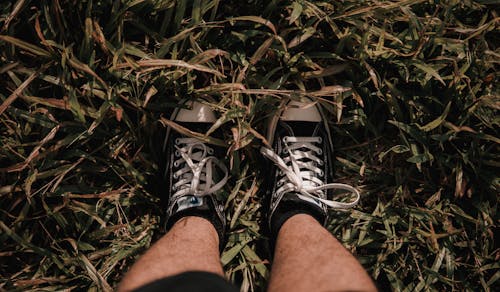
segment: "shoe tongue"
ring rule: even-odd
[[[301,137],[308,137],[317,136],[318,134],[319,127],[320,123],[316,122],[298,121],[287,121],[282,123],[286,124],[285,128],[289,131],[292,136]]]

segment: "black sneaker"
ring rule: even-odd
[[[224,148],[208,144],[200,138],[194,138],[181,134],[182,130],[205,134],[216,120],[214,113],[210,107],[199,102],[191,101],[186,105],[191,109],[177,108],[169,119],[184,129],[174,129],[168,125],[163,147],[166,159],[164,179],[167,183],[168,194],[167,213],[167,228],[180,218],[187,215],[193,215],[206,218],[213,223],[217,230],[222,244],[226,222],[223,204],[216,198],[216,194],[226,183],[228,179],[228,168],[218,159],[225,156]]]
[[[307,213],[313,215],[321,224],[326,225],[328,214],[328,208],[339,209],[346,209],[354,206],[359,202],[360,194],[356,189],[349,185],[338,183],[327,183],[333,179],[333,163],[332,136],[325,120],[319,104],[291,101],[282,104],[281,109],[269,123],[267,139],[273,148],[261,147],[261,153],[272,162],[272,170],[268,190],[269,201],[268,222],[272,232],[277,231],[287,218],[281,220],[278,228],[272,226],[275,214],[278,218],[285,213]],[[350,202],[341,202],[332,200],[333,195],[326,192],[330,189],[345,190],[351,198]],[[294,208],[302,209],[300,212],[294,212]]]

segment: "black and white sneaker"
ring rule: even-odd
[[[305,103],[292,101],[282,104],[279,111],[270,122],[268,128],[267,139],[273,148],[261,147],[261,153],[272,162],[273,174],[268,189],[269,202],[268,219],[271,230],[276,229],[273,225],[273,215],[279,217],[285,212],[290,213],[290,208],[300,208],[315,217],[322,225],[326,224],[328,213],[328,208],[337,209],[346,209],[351,208],[357,204],[360,198],[359,192],[352,186],[340,183],[327,183],[333,179],[333,162],[332,137],[319,105],[312,102]],[[350,198],[349,202],[344,202],[332,200],[334,194],[328,194],[327,190],[342,190],[341,195]],[[286,218],[277,224],[281,226]]]
[[[164,178],[167,183],[168,192],[167,215],[167,226],[171,226],[179,218],[188,215],[194,215],[204,217],[213,223],[219,234],[221,243],[226,223],[223,204],[216,197],[217,193],[226,183],[228,179],[228,170],[226,166],[219,158],[225,155],[224,148],[208,144],[200,139],[186,136],[168,126],[163,146],[166,159]],[[187,104],[190,109],[177,108],[169,119],[187,130],[199,133],[206,133],[216,120],[213,110],[208,106],[197,101],[191,101]]]

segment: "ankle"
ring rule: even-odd
[[[270,228],[272,238],[276,238],[280,230],[283,226],[289,219],[298,215],[306,215],[312,218],[320,224],[323,225],[325,218],[321,213],[307,205],[294,202],[290,202],[284,201],[280,205],[276,210],[273,215],[270,222]]]
[[[270,225],[271,239],[275,241],[280,231],[286,223],[289,225],[289,223],[299,223],[304,220],[314,221],[322,226],[326,218],[322,213],[306,204],[301,204],[294,202],[283,201],[278,207],[274,213],[270,221]]]
[[[299,213],[290,217],[283,223],[281,228],[280,231],[286,232],[290,229],[292,228],[296,228],[300,230],[303,230],[302,226],[306,225],[310,225],[312,224],[322,226],[316,218],[308,214],[304,213]]]
[[[172,229],[177,226],[186,224],[191,226],[191,223],[200,224],[204,225],[206,227],[205,230],[209,230],[213,231],[218,243],[220,251],[224,248],[225,244],[225,229],[224,224],[220,219],[217,214],[215,210],[208,209],[210,210],[189,209],[175,214],[175,215],[168,220],[167,225],[167,230]]]
[[[219,233],[214,223],[208,219],[204,217],[193,215],[186,215],[176,220],[176,222],[172,225],[171,229],[180,228],[188,228],[210,240],[211,242],[215,242],[217,246],[220,246],[220,241],[221,241]]]

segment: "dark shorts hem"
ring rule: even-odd
[[[160,279],[133,290],[139,292],[154,292],[158,291],[187,292],[206,292],[211,291],[234,292],[240,291],[234,286],[222,277],[216,274],[207,272],[197,271],[191,271]]]

